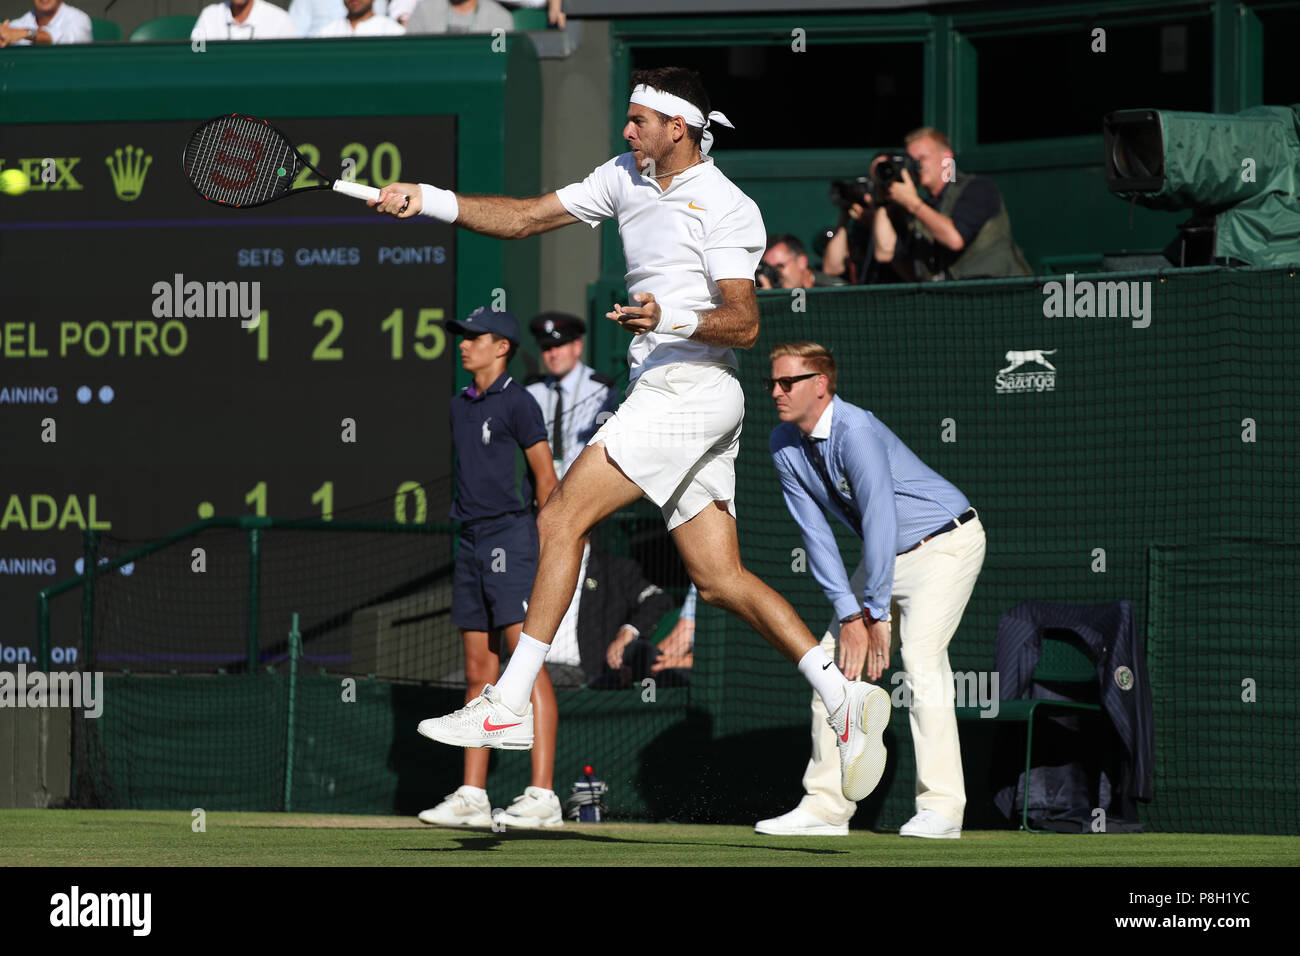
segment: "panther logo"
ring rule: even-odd
[[[1007,367],[1000,370],[999,374],[1004,374],[1013,371],[1030,362],[1038,363],[1045,366],[1052,371],[1056,371],[1055,367],[1046,359],[1046,355],[1056,354],[1057,349],[1047,350],[1038,349],[1021,351],[1013,350],[1006,352],[1005,359],[1009,363]]]

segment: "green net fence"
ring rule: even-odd
[[[766,445],[777,416],[759,381],[768,371],[767,352],[776,342],[811,338],[835,350],[843,398],[870,409],[930,466],[960,487],[979,510],[989,538],[985,567],[949,653],[955,672],[991,672],[998,618],[1024,600],[1071,604],[1132,601],[1149,661],[1156,729],[1156,797],[1141,810],[1147,826],[1164,830],[1295,833],[1300,827],[1300,782],[1295,766],[1300,671],[1287,606],[1296,589],[1299,434],[1294,380],[1300,307],[1295,270],[1204,270],[1063,277],[1056,293],[1036,279],[763,294],[763,335],[740,365],[749,405],[738,468],[739,535],[746,565],[788,597],[817,636],[830,610],[800,553],[802,541],[783,504]],[[256,666],[250,668],[248,532],[222,530],[140,561],[136,576],[107,575],[96,580],[94,644],[97,664],[108,673],[104,716],[76,722],[79,800],[100,806],[267,808],[291,807],[334,812],[411,812],[430,805],[460,782],[460,753],[419,739],[413,725],[459,704],[460,645],[446,618],[454,534],[268,529],[263,533]],[[563,691],[556,781],[561,797],[588,762],[610,784],[609,809],[623,818],[751,821],[792,808],[808,752],[809,690],[793,668],[739,622],[701,606],[691,684],[680,688]],[[679,595],[687,584],[653,510],[640,504],[608,524],[603,542],[638,559],[649,578]],[[914,764],[906,715],[896,712],[887,737],[892,759],[883,783],[859,811],[857,824],[896,828],[913,813]],[[962,728],[969,827],[999,823],[990,803],[990,746],[978,720]],[[495,756],[488,789],[499,806],[527,784],[527,754]],[[304,653],[294,680],[285,671],[291,613],[300,613]],[[173,572],[146,590],[139,571],[164,559]],[[207,547],[208,577],[193,581],[191,547]],[[841,552],[851,570],[861,545],[844,531]],[[101,555],[119,554],[131,543],[104,541]],[[355,678],[355,700],[344,701],[344,677]],[[389,501],[373,516],[392,522]],[[169,658],[146,668],[140,655]]]
[[[811,338],[835,350],[842,397],[873,411],[928,464],[961,488],[979,510],[989,538],[985,567],[949,652],[955,672],[992,671],[998,619],[1021,601],[1086,604],[1130,599],[1143,634],[1155,572],[1148,554],[1154,546],[1214,549],[1225,538],[1248,542],[1235,561],[1212,561],[1151,597],[1179,612],[1148,633],[1158,766],[1155,800],[1142,813],[1151,828],[1226,832],[1296,832],[1300,824],[1300,775],[1287,755],[1297,749],[1298,674],[1295,642],[1286,647],[1284,601],[1297,590],[1294,563],[1281,560],[1296,540],[1300,432],[1293,418],[1300,296],[1295,270],[1077,276],[1059,293],[1075,305],[1057,316],[1041,279],[822,292],[807,296],[807,312],[792,311],[799,297],[765,295],[763,332],[743,371],[749,398],[739,469],[740,538],[747,565],[789,597],[817,634],[830,616],[819,587],[794,559],[800,533],[783,508],[764,440],[778,420],[758,381],[772,344]],[[726,702],[714,712],[735,736],[805,721],[808,693],[800,680],[724,616],[708,609],[700,631],[726,634],[727,658],[710,686]],[[906,720],[890,721],[890,773],[867,807],[881,826],[897,826],[911,816],[914,769]],[[969,822],[979,818],[988,765],[963,727]],[[1122,282],[1142,297],[1148,315],[1115,316],[1112,282]],[[1239,678],[1267,672],[1272,694],[1244,703]],[[1272,792],[1263,803],[1233,781],[1244,775]],[[858,561],[861,546],[846,533],[840,537],[847,567]],[[777,771],[798,778],[804,757],[791,753]],[[1209,677],[1227,665],[1233,679]]]

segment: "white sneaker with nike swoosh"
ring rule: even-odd
[[[882,777],[886,763],[886,751],[883,744],[883,732],[889,721],[891,705],[889,693],[878,686],[860,681],[852,681],[849,685],[846,697],[837,710],[828,717],[828,722],[836,734],[841,762],[842,792],[846,799],[860,802],[873,791]]]
[[[450,745],[469,748],[484,747],[497,749],[530,750],[534,741],[534,720],[530,702],[523,714],[516,714],[500,702],[493,685],[487,684],[480,695],[452,714],[437,718],[429,718],[421,721],[418,727],[419,733],[433,740]]]

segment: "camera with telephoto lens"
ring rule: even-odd
[[[920,177],[920,167],[918,162],[905,152],[900,151],[882,154],[883,158],[875,167],[873,174],[872,192],[873,202],[879,205],[889,201],[889,185],[895,182],[902,182],[904,169],[909,175],[913,184],[918,186]]]
[[[857,204],[866,206],[867,202],[867,197],[872,195],[873,185],[871,178],[867,176],[862,176],[851,180],[833,181],[830,187],[830,197],[832,204],[841,210],[847,212],[852,205]]]
[[[757,286],[759,277],[766,277],[773,289],[781,288],[781,273],[775,266],[761,261],[755,273],[755,283]]]

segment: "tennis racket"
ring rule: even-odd
[[[284,133],[265,120],[242,114],[234,113],[212,118],[199,125],[189,137],[183,153],[183,168],[190,185],[205,201],[241,208],[263,205],[290,195],[319,190],[331,190],[360,200],[378,200],[380,189],[330,177],[306,160]],[[319,185],[292,187],[305,167],[325,181]]]

